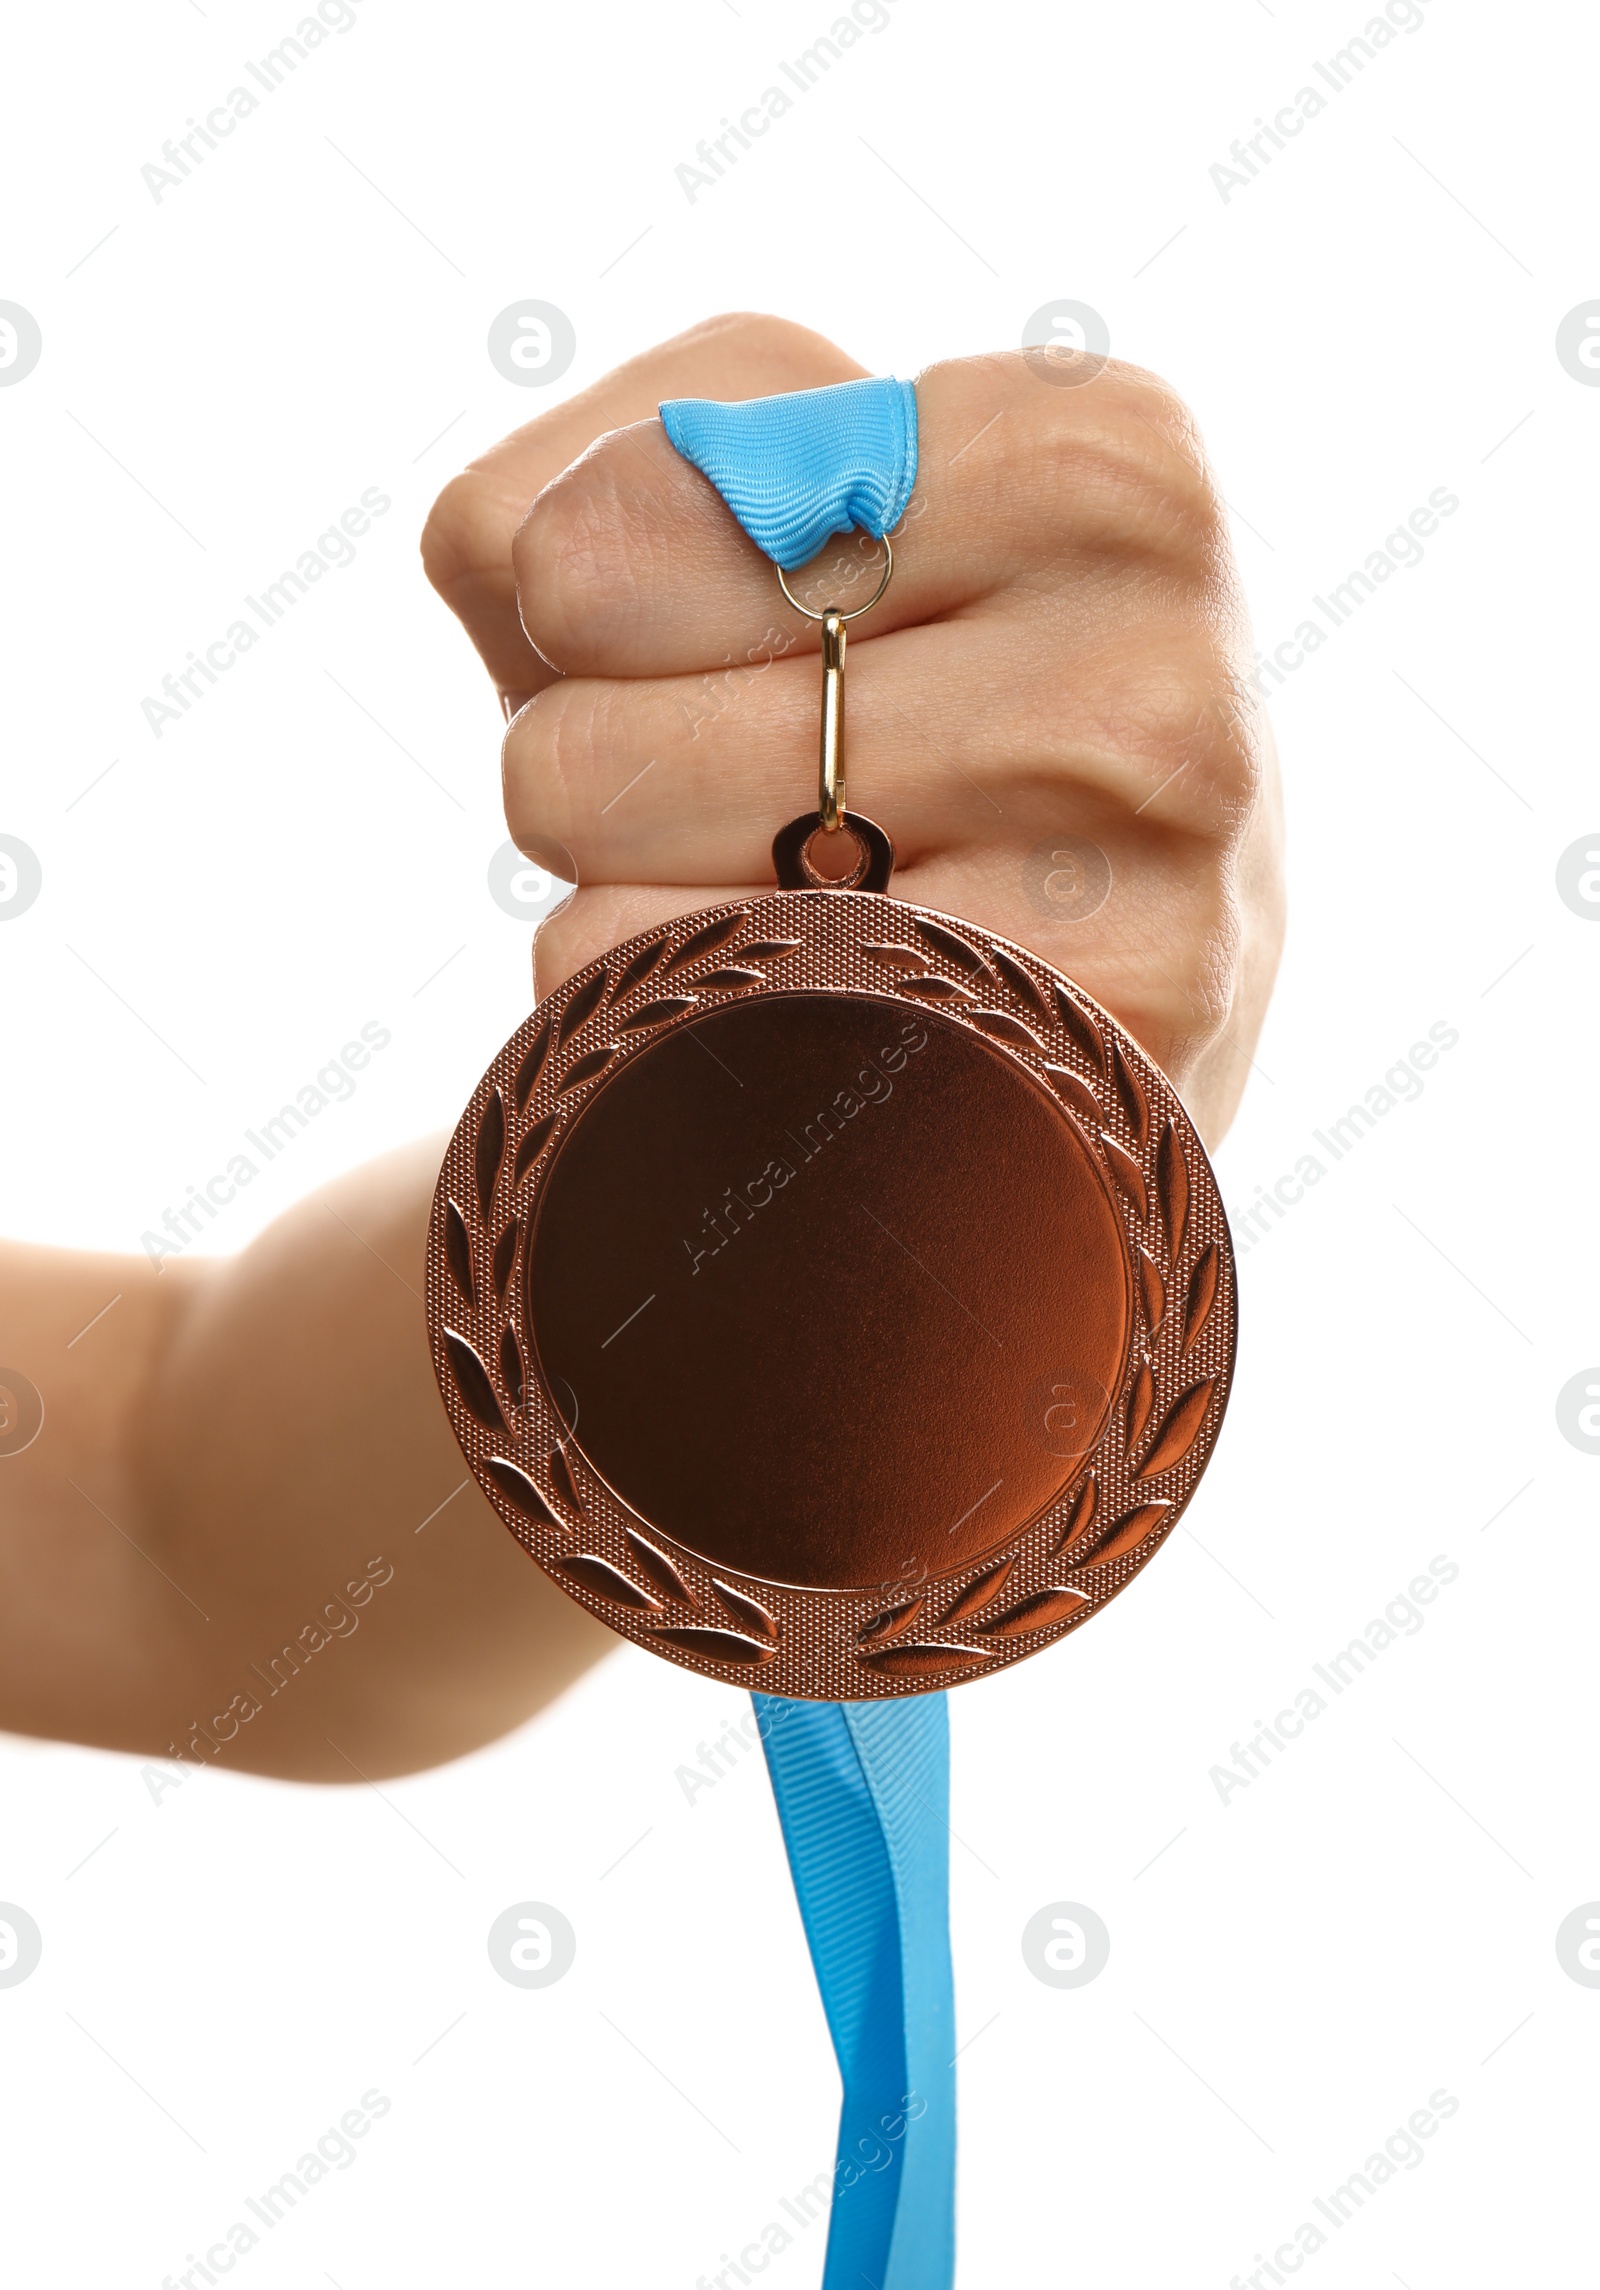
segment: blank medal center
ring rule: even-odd
[[[1131,1321],[1128,1255],[1118,1213],[1084,1140],[1039,1083],[990,1044],[938,1015],[866,995],[764,995],[726,1006],[653,1042],[598,1090],[567,1134],[542,1186],[528,1274],[531,1325],[546,1380],[577,1396],[577,1445],[639,1518],[720,1567],[805,1587],[865,1588],[947,1571],[1005,1543],[1077,1474],[1121,1382]]]

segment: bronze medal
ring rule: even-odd
[[[563,1589],[629,1639],[694,1670],[783,1697],[845,1701],[942,1689],[1024,1657],[1078,1626],[1132,1579],[1170,1532],[1200,1478],[1226,1407],[1237,1330],[1235,1273],[1223,1207],[1205,1152],[1170,1082],[1106,1012],[1026,949],[889,895],[894,850],[880,828],[844,808],[838,749],[845,616],[829,612],[822,804],[775,839],[776,890],[666,922],[593,961],[544,1001],[489,1067],[451,1140],[434,1198],[426,1302],[435,1368],[452,1425],[477,1481],[515,1537]],[[855,838],[856,867],[839,883],[817,874],[807,852],[829,825]]]

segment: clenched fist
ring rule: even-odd
[[[1186,409],[1152,376],[1112,363],[1081,388],[1051,387],[1018,352],[935,364],[918,378],[920,466],[885,600],[852,631],[846,701],[850,803],[886,828],[898,849],[893,891],[1027,945],[1102,1002],[1172,1075],[1209,1143],[1224,1132],[1245,1081],[1282,941],[1280,818],[1271,741],[1248,667],[1250,645],[1218,499]],[[428,576],[461,618],[499,687],[509,717],[502,768],[512,838],[555,838],[574,855],[581,889],[537,940],[539,993],[612,945],[673,913],[770,888],[772,834],[816,802],[818,631],[784,602],[773,570],[704,477],[669,446],[655,405],[678,395],[741,399],[853,379],[864,370],[818,335],[770,317],[718,318],[637,359],[503,442],[445,489],[423,535]],[[858,535],[833,544],[795,587],[813,607],[863,602],[882,557],[877,545]]]
[[[371,1779],[454,1756],[517,1725],[616,1641],[529,1562],[467,1479],[434,1386],[419,1304],[438,1141],[422,1141],[292,1207],[235,1259],[186,1257],[154,1281],[144,1265],[90,1253],[0,1246],[0,1355],[50,1391],[43,1433],[7,1463],[8,1510],[0,1526],[0,1726],[175,1758],[324,1780]],[[1219,506],[1188,417],[1160,383],[1125,367],[1058,389],[1009,354],[937,365],[919,380],[920,468],[886,599],[853,633],[847,708],[851,803],[890,831],[900,855],[893,889],[1028,946],[1103,1002],[1168,1070],[1212,1142],[1236,1105],[1274,972],[1281,927],[1278,803]],[[575,856],[583,887],[538,937],[539,988],[673,912],[770,888],[772,835],[817,802],[818,631],[782,602],[775,575],[704,478],[669,447],[654,409],[661,398],[760,396],[849,379],[861,370],[818,336],[769,318],[719,319],[636,361],[510,439],[446,489],[424,536],[428,570],[470,631],[508,705],[504,793],[514,838],[557,837]],[[813,606],[863,601],[879,549],[855,535],[827,551],[802,591]],[[319,1621],[331,1592],[393,1562],[383,1589],[333,1651]],[[73,1349],[111,1295],[119,1303],[114,1345]],[[292,1691],[269,1690],[262,1663],[293,1673]]]

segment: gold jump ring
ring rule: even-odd
[[[885,556],[884,570],[877,588],[871,597],[861,606],[839,614],[840,619],[847,622],[860,617],[871,610],[883,598],[893,574],[894,564],[892,547],[888,534],[881,536]],[[776,568],[781,588],[788,602],[807,619],[819,622],[826,617],[828,611],[837,611],[838,607],[830,607],[821,612],[811,610],[796,598],[789,586],[782,566]]]

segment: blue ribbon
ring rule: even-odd
[[[913,1699],[843,1704],[798,1702],[753,1695],[800,1910],[843,2083],[833,2202],[823,2290],[948,2290],[954,2278],[955,2033],[948,1909],[949,1734],[946,1696],[938,1692]]]
[[[670,443],[711,480],[752,540],[786,572],[796,569],[813,558],[831,536],[858,528],[880,538],[897,526],[910,500],[918,463],[917,401],[911,384],[888,378],[872,378],[774,397],[731,403],[689,398],[663,403],[659,409]]]
[[[800,1910],[844,2086],[823,2290],[951,2290],[954,2277],[955,2077],[954,2002],[948,1923],[949,1735],[945,1696],[836,1704],[753,1696]],[[917,410],[911,384],[877,378],[739,404],[679,399],[659,408],[670,442],[711,480],[752,539],[785,571],[807,563],[832,535],[858,528],[880,538],[897,524],[909,502],[917,469]]]

